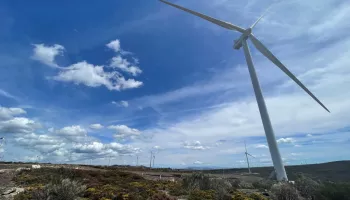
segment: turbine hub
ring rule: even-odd
[[[250,28],[249,28],[245,30],[245,32],[248,36],[249,35],[252,33],[252,29]]]

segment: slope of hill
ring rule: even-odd
[[[286,170],[289,178],[291,180],[295,179],[297,174],[300,173],[306,174],[312,177],[313,179],[335,181],[350,181],[350,161],[338,161],[334,162],[324,163],[319,164],[301,165],[290,166],[286,166]],[[252,172],[259,173],[263,177],[268,177],[274,168],[271,167],[262,167],[258,168],[252,168]],[[224,173],[246,173],[248,169],[244,168],[238,169],[224,169]],[[211,173],[222,174],[222,169],[218,169],[214,170],[206,170],[207,173]]]

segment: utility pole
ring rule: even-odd
[[[136,166],[138,166],[139,160],[138,154],[137,156],[136,154],[137,159]]]

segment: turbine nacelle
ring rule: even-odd
[[[242,46],[242,42],[243,40],[247,40],[249,36],[250,36],[252,32],[252,28],[249,28],[245,30],[244,31],[241,36],[238,40],[234,40],[234,49],[239,50]]]

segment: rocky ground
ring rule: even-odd
[[[13,196],[14,196],[20,192],[24,191],[24,189],[22,188],[16,187],[16,186],[12,180],[15,174],[16,169],[1,169],[0,172],[0,199],[3,200],[9,200],[13,198]]]

